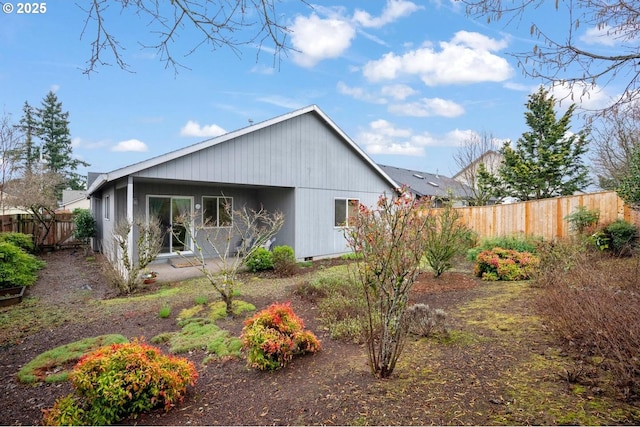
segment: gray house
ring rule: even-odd
[[[181,214],[191,214],[198,218],[213,218],[213,227],[224,227],[229,224],[224,211],[225,203],[230,203],[234,209],[244,206],[255,209],[262,207],[269,211],[281,210],[285,215],[285,223],[277,236],[277,245],[291,245],[298,259],[311,259],[337,255],[348,251],[343,234],[343,227],[348,225],[349,212],[359,203],[373,205],[382,193],[391,194],[399,185],[376,164],[317,106],[313,105],[260,123],[104,174],[91,174],[88,191],[92,212],[98,223],[99,234],[95,240],[95,249],[101,251],[114,261],[119,259],[112,234],[116,223],[124,219],[159,217],[164,227],[170,227]],[[194,248],[184,246],[167,234],[160,258],[177,257],[177,251],[187,253]],[[133,247],[133,235],[129,247]]]

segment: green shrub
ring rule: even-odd
[[[621,219],[618,219],[604,228],[604,234],[609,239],[608,242],[609,250],[616,256],[630,256],[637,244],[638,234],[638,229],[635,225]]]
[[[363,343],[365,338],[364,333],[364,323],[367,316],[367,303],[360,284],[351,277],[345,267],[335,267],[317,274],[312,280],[297,287],[295,293],[311,302],[317,303],[322,323],[329,329],[331,338],[357,343]]]
[[[246,259],[245,264],[251,272],[255,272],[273,269],[274,265],[273,260],[273,253],[263,248],[258,248]]]
[[[516,235],[491,237],[482,239],[479,245],[467,251],[467,259],[472,262],[476,261],[478,254],[484,251],[498,248],[514,250],[518,252],[528,252],[536,255],[538,245],[543,241],[541,237],[526,236],[522,234],[518,234]]]
[[[476,276],[488,281],[499,280],[513,281],[530,279],[539,264],[539,258],[535,255],[529,252],[519,252],[514,250],[497,247],[491,250],[486,250],[478,254],[474,270]]]
[[[0,233],[0,242],[8,242],[30,254],[34,253],[35,247],[32,235],[15,232],[6,232],[4,233]]]
[[[45,266],[45,263],[32,255],[27,253],[13,244],[8,242],[0,242],[0,289],[21,286],[28,286],[33,284],[37,279],[37,271]]]
[[[262,370],[275,370],[285,366],[296,355],[320,351],[320,343],[312,332],[304,330],[304,323],[292,310],[289,304],[280,304],[276,303],[257,313],[245,322],[241,337],[244,348],[248,351],[247,358],[250,366]]]
[[[74,222],[75,228],[74,233],[74,237],[83,243],[85,247],[85,252],[88,252],[89,246],[90,238],[95,237],[97,233],[97,222],[93,217],[89,209],[76,208],[73,212],[74,216]]]
[[[576,232],[580,235],[585,234],[589,230],[593,228],[597,223],[599,219],[599,210],[590,210],[585,206],[578,206],[574,212],[564,217],[564,220],[568,221],[572,230]]]
[[[427,227],[424,227],[423,236],[426,241],[426,249],[424,255],[427,262],[437,278],[452,267],[452,259],[459,253],[463,253],[468,248],[467,244],[470,234],[469,229],[459,221],[460,215],[450,204],[446,204],[443,208],[439,208],[436,214],[430,214],[430,221]]]
[[[107,425],[120,421],[126,417],[139,414],[160,407],[168,410],[183,398],[188,385],[193,385],[198,375],[193,364],[187,359],[164,355],[156,348],[137,341],[131,343],[117,344],[103,347],[83,357],[75,367],[71,378],[75,391],[75,396],[68,396],[57,401],[52,409],[45,411],[44,423],[54,425],[61,425],[64,419],[86,425]]]
[[[295,256],[294,251],[290,246],[283,245],[281,246],[276,246],[273,250],[272,254],[273,264],[274,271],[281,276],[288,276],[292,275],[296,272],[298,267]]]

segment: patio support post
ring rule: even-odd
[[[134,207],[133,196],[134,192],[133,177],[129,174],[127,184],[126,207],[126,214],[129,224],[132,224],[128,237],[128,252],[129,260],[133,261],[134,231]]]

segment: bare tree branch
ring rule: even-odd
[[[152,49],[159,53],[166,67],[184,68],[171,49],[182,35],[188,35],[190,40],[195,40],[183,55],[189,56],[204,45],[209,45],[213,51],[226,46],[240,56],[240,46],[256,45],[259,52],[265,44],[269,44],[276,57],[289,49],[287,42],[288,28],[281,23],[276,8],[276,0],[173,0],[169,2],[158,0],[93,0],[88,8],[78,5],[87,15],[80,38],[92,34],[91,55],[84,72],[88,74],[109,63],[104,57],[111,56],[120,68],[131,71],[129,64],[125,61],[124,54],[125,48],[118,40],[109,23],[117,19],[109,8],[119,3],[121,15],[130,12],[135,13],[142,20],[146,20],[151,33],[156,37],[157,42],[138,41],[142,47]]]
[[[531,34],[541,40],[531,51],[519,52],[511,54],[518,60],[518,65],[525,75],[555,85],[564,86],[570,90],[572,101],[576,96],[582,99],[589,96],[590,91],[597,86],[604,87],[613,82],[625,82],[623,92],[608,105],[595,111],[600,114],[614,109],[626,108],[637,101],[640,95],[640,49],[637,40],[640,35],[640,4],[623,0],[614,1],[604,0],[559,0],[554,3],[557,11],[567,13],[567,35],[565,40],[555,39],[543,31],[543,22],[531,23]],[[486,17],[489,22],[503,20],[509,25],[516,21],[523,22],[526,10],[535,9],[546,3],[542,0],[524,0],[508,2],[497,0],[460,0],[465,4],[468,15],[476,17]],[[579,47],[579,40],[576,40],[575,31],[586,24],[601,32],[602,36],[615,40],[615,45],[600,49],[596,48],[589,50]]]

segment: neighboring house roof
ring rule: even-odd
[[[86,190],[63,190],[62,195],[62,201],[60,205],[59,209],[63,210],[72,211],[77,208],[89,209],[90,205]]]
[[[390,176],[395,181],[401,184],[409,187],[414,194],[420,197],[430,196],[449,198],[451,194],[454,198],[464,198],[468,197],[468,191],[463,184],[451,178],[437,174],[400,168],[392,166],[380,165],[380,168]]]
[[[8,215],[25,214],[29,214],[29,212],[22,209],[11,206],[5,203],[5,200],[7,196],[7,192],[0,191],[0,215]]]
[[[173,151],[162,155],[97,176],[93,176],[87,192],[90,195],[100,189],[104,184],[171,161],[225,142],[259,130],[311,112],[316,114],[330,127],[367,163],[390,184],[392,188],[399,188],[398,184],[383,170],[323,112],[317,105],[312,105],[238,130]]]
[[[452,177],[452,179],[462,182],[466,182],[468,179],[468,173],[473,173],[471,174],[476,175],[478,166],[480,163],[484,163],[490,173],[495,173],[498,166],[501,162],[503,156],[498,152],[494,150],[488,150],[468,165],[463,168]]]

